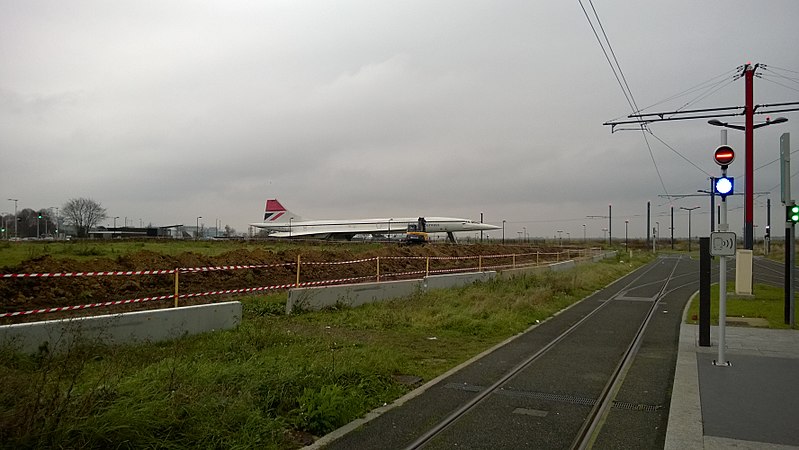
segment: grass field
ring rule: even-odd
[[[768,320],[768,328],[783,329],[791,328],[784,321],[784,293],[783,288],[760,284],[753,286],[754,298],[744,297],[738,297],[734,296],[735,288],[734,283],[728,283],[727,292],[727,317],[762,318]],[[718,311],[719,285],[714,283],[711,287],[711,324],[718,325]],[[687,317],[687,323],[699,323],[692,317],[698,317],[699,305],[698,295],[692,302]]]
[[[64,355],[20,355],[7,348],[0,351],[0,376],[4,388],[0,393],[0,445],[6,448],[95,447],[134,448],[295,448],[350,421],[412,389],[396,380],[397,375],[416,375],[427,381],[482,351],[548,317],[646,262],[647,256],[628,261],[627,257],[579,266],[573,271],[522,277],[509,281],[494,281],[457,289],[436,291],[402,300],[349,309],[308,312],[291,316],[282,315],[286,294],[241,298],[245,309],[242,323],[237,329],[184,338],[168,343],[121,347],[77,346]]]

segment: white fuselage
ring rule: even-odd
[[[293,237],[308,237],[312,236],[325,237],[341,236],[350,237],[359,234],[383,235],[405,233],[409,224],[418,224],[418,218],[378,218],[374,219],[344,220],[318,220],[304,221],[251,223],[250,225],[257,228],[268,230],[270,237],[286,238]],[[431,233],[447,233],[469,231],[484,231],[500,229],[496,226],[472,221],[467,219],[443,217],[425,217],[426,223],[426,232]]]

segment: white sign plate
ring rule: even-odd
[[[710,254],[713,256],[735,256],[736,248],[736,234],[733,232],[712,232],[710,237],[711,239],[711,243]]]

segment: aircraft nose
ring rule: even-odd
[[[483,230],[493,230],[500,229],[501,227],[489,224],[481,223],[483,224],[476,224],[478,225],[478,229]]]

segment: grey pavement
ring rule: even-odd
[[[711,347],[699,347],[699,326],[682,323],[678,356],[672,395],[665,449],[799,449],[799,331],[727,326],[725,334],[726,345],[725,358],[730,362],[730,366],[713,365],[718,355],[718,327],[711,327]]]

